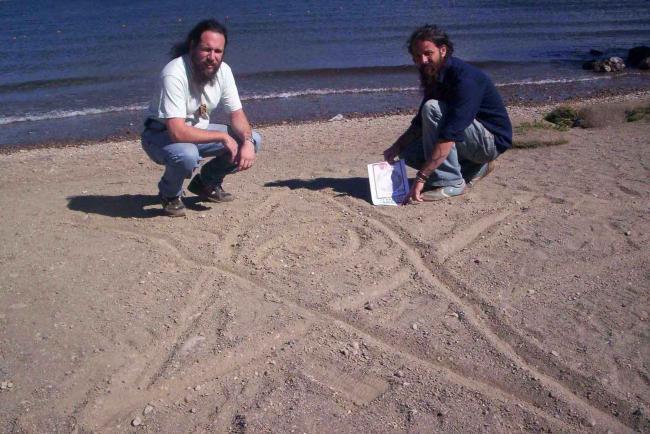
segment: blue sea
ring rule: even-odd
[[[200,2],[159,1],[0,0],[0,147],[103,139],[116,136],[137,137],[159,71],[168,62],[170,46],[183,39],[194,23],[211,16],[225,23],[231,33],[225,60],[233,69],[246,111],[254,124],[329,118],[337,114],[371,114],[414,110],[419,100],[418,78],[404,44],[412,29],[424,23],[434,23],[444,28],[454,40],[456,55],[487,70],[509,103],[536,102],[650,88],[650,73],[635,70],[606,75],[581,70],[581,63],[592,58],[590,48],[624,57],[630,47],[650,44],[650,8],[647,0],[598,1],[553,0],[544,2],[523,0],[369,1],[340,0],[291,2],[275,0],[204,1]],[[214,121],[222,120],[221,114],[214,113]]]

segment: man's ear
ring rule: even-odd
[[[447,47],[446,45],[442,45],[440,48],[440,51],[442,58],[446,58],[447,56]]]

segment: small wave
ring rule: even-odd
[[[399,92],[414,91],[420,89],[417,87],[387,87],[383,88],[364,88],[342,89],[333,89],[329,88],[323,89],[307,89],[299,91],[291,91],[266,94],[255,94],[242,97],[241,100],[260,100],[277,99],[308,96],[319,95],[355,94],[372,93],[382,93]]]
[[[516,81],[504,83],[497,83],[496,86],[498,87],[516,85],[540,85],[549,84],[566,83],[581,82],[599,80],[607,79],[611,79],[613,76],[601,76],[597,77],[576,78],[572,79],[567,78],[563,79],[553,79],[531,80],[526,80]]]
[[[0,118],[0,125],[4,125],[12,123],[31,121],[37,121],[61,119],[80,116],[92,115],[116,112],[142,110],[146,109],[149,105],[136,104],[125,106],[116,106],[101,108],[91,108],[80,110],[59,110],[47,112],[46,113],[20,116],[12,116]]]

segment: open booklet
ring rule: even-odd
[[[393,163],[384,162],[368,164],[368,171],[372,201],[374,205],[391,205],[393,206],[400,205],[409,192],[409,187],[405,164],[403,160],[399,160]]]

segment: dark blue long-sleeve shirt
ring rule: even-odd
[[[476,119],[489,131],[494,135],[496,147],[500,154],[512,146],[512,128],[510,120],[502,100],[490,78],[479,69],[455,57],[449,57],[438,74],[437,83],[430,89],[426,93],[417,115],[412,121],[412,125],[421,128],[421,114],[422,106],[427,100],[434,99],[444,102],[448,106],[439,130],[439,140],[459,142],[464,140],[464,130]]]

